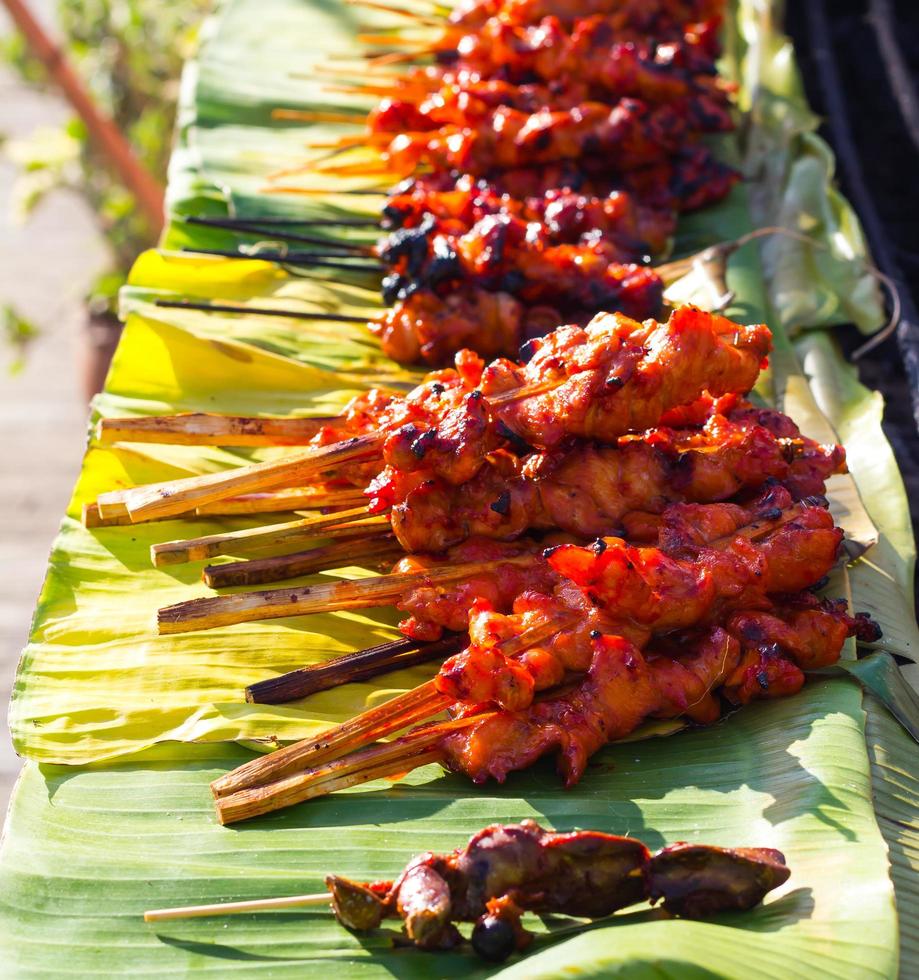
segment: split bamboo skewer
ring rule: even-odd
[[[269,619],[386,605],[399,598],[406,590],[419,586],[436,585],[494,569],[496,561],[473,562],[407,574],[391,574],[355,581],[345,581],[297,588],[277,589],[194,599],[162,608],[157,613],[158,633],[164,635]],[[528,555],[500,560],[501,565],[533,562],[533,555]]]
[[[171,416],[159,416],[99,419],[96,429],[97,439],[104,444],[126,441],[178,445],[209,445],[235,447],[294,446],[307,444],[323,426],[340,421],[340,416],[296,418],[245,416],[225,416],[214,413],[190,413]],[[488,400],[490,404],[498,406],[544,393],[565,383],[566,379],[538,382],[492,396]],[[106,503],[114,504],[120,498],[114,492],[106,495]],[[120,491],[123,497],[129,491]]]
[[[294,487],[273,491],[266,491],[232,497],[199,506],[195,510],[196,516],[227,516],[308,510],[324,510],[328,508],[349,509],[365,501],[366,497],[361,490],[349,488],[326,490],[307,487],[298,488]]]
[[[151,910],[144,912],[144,922],[158,922],[189,918],[219,915],[253,913],[283,909],[317,906],[331,903],[332,895],[328,892],[314,894],[232,902]]]
[[[332,507],[347,508],[358,505],[367,498],[358,490],[325,491],[304,487],[261,492],[231,497],[195,508],[187,516],[213,517],[292,512],[304,510],[321,510]],[[88,528],[94,528],[130,525],[134,523],[126,512],[108,517],[102,517],[97,501],[82,505],[82,524]]]
[[[387,672],[414,666],[434,660],[442,660],[462,650],[469,643],[467,634],[450,634],[437,641],[421,642],[405,637],[333,659],[320,664],[300,669],[250,685],[244,690],[247,702],[265,704],[282,704],[347,683],[363,681]]]
[[[243,554],[271,547],[284,546],[320,536],[324,529],[359,522],[374,529],[381,525],[388,525],[388,519],[383,515],[376,517],[368,515],[366,504],[351,509],[293,521],[185,539],[157,543],[151,546],[151,559],[155,567],[178,564],[207,559],[226,554]]]
[[[94,509],[100,520],[113,523],[124,517],[128,523],[132,523],[126,502],[126,495],[129,490],[119,490],[103,493],[94,503]]]
[[[115,517],[125,509],[134,522],[179,515],[198,506],[240,494],[275,488],[284,483],[296,483],[307,477],[344,463],[358,461],[378,456],[384,439],[380,433],[347,439],[331,445],[303,450],[278,459],[226,471],[159,483],[100,495],[97,501],[102,516],[108,517],[107,508],[112,507]]]
[[[208,586],[215,589],[231,587],[261,585],[352,565],[361,566],[369,563],[378,564],[386,560],[390,564],[405,553],[391,532],[369,537],[361,527],[356,534],[334,543],[289,554],[209,566],[205,568],[202,577]]]
[[[217,798],[216,805],[218,820],[224,825],[241,821],[376,779],[402,775],[421,766],[442,760],[443,754],[439,744],[447,731],[464,728],[482,721],[488,714],[448,721],[386,744],[375,746],[302,773],[295,773],[268,785],[259,785]]]
[[[414,20],[419,24],[426,26],[443,28],[443,20],[397,6],[371,0],[344,0],[348,6],[359,6],[369,9],[381,11]]]
[[[306,766],[312,767],[347,755],[353,759],[361,754],[355,750],[417,722],[432,718],[452,703],[451,697],[439,693],[431,680],[322,734],[318,739],[304,740],[247,763],[210,784],[214,795],[218,798],[248,788],[273,786],[281,778]],[[507,656],[513,656],[556,634],[573,622],[574,614],[558,616],[498,644],[497,649]],[[462,642],[466,637],[458,636],[455,641]],[[445,728],[438,724],[437,729],[442,732]]]
[[[164,443],[180,445],[252,446],[297,445],[308,443],[322,426],[334,421],[334,417],[287,418],[269,418],[228,416],[212,413],[189,413],[172,416],[156,416],[133,418],[104,418],[99,420],[96,427],[96,437],[101,444],[110,444],[122,441],[148,443]]]
[[[371,742],[400,730],[418,719],[427,717],[450,704],[450,699],[436,692],[432,681],[395,698],[376,709],[372,709],[324,734],[291,745],[251,761],[212,782],[211,789],[217,799],[245,789],[269,784],[305,769],[314,771],[315,767],[346,754],[358,738]]]
[[[134,524],[127,512],[108,511],[110,516],[103,516],[97,501],[82,504],[81,523],[88,529],[127,526]]]

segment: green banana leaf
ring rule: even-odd
[[[785,228],[807,240],[777,234],[763,239],[761,245],[765,280],[772,302],[770,325],[780,326],[793,336],[802,329],[852,322],[869,334],[884,324],[877,279],[870,272],[871,264],[860,223],[848,203],[833,185],[835,163],[832,151],[816,132],[820,122],[806,102],[792,44],[780,31],[784,3],[737,0],[730,47],[735,61],[734,74],[740,85],[740,106],[747,111],[747,123],[741,138],[745,174],[750,178],[752,212],[756,226]]]
[[[919,785],[915,779],[917,747],[906,732],[917,724],[914,697],[902,689],[905,678],[919,691],[918,638],[913,593],[915,541],[904,485],[881,427],[883,400],[860,384],[856,373],[826,334],[809,331],[800,336],[793,358],[784,337],[773,363],[776,402],[812,431],[815,406],[845,448],[863,512],[877,529],[877,543],[848,570],[850,594],[855,608],[870,612],[885,629],[879,646],[914,662],[896,674],[886,653],[849,666],[881,698],[865,697],[868,743],[877,820],[890,850],[890,864],[901,917],[901,976],[919,976],[919,931],[915,926],[919,897]],[[865,330],[875,329],[883,322],[859,224],[843,198],[827,183],[833,172],[833,156],[814,132],[817,123],[806,104],[792,48],[775,28],[781,7],[742,2],[737,22],[743,41],[751,46],[743,88],[751,118],[746,149],[748,172],[756,175],[751,211],[757,225],[779,225],[817,235],[824,248],[813,249],[781,237],[767,239],[763,246],[766,285],[772,310],[771,326],[792,330],[850,320]],[[802,385],[801,364],[808,383]]]
[[[815,682],[794,700],[746,708],[712,729],[605,749],[574,794],[562,792],[547,765],[512,778],[505,790],[476,789],[429,766],[394,787],[376,784],[230,830],[215,824],[206,783],[247,756],[232,741],[262,748],[309,733],[430,676],[421,668],[282,708],[244,705],[242,684],[392,636],[392,612],[315,617],[173,637],[153,637],[149,622],[156,607],[200,593],[196,566],[155,572],[146,558],[150,542],[237,526],[244,522],[173,522],[88,532],[76,523],[79,506],[105,488],[219,468],[261,454],[146,446],[113,449],[92,444],[52,561],[14,694],[11,722],[18,750],[29,757],[0,853],[0,907],[8,961],[17,975],[60,976],[63,963],[73,975],[123,972],[300,975],[314,963],[354,974],[478,974],[486,971],[464,954],[435,960],[391,948],[384,933],[357,939],[317,912],[145,927],[137,914],[147,907],[315,890],[326,870],[367,877],[390,875],[418,849],[454,847],[485,821],[535,816],[556,827],[590,826],[640,836],[653,847],[677,839],[779,846],[788,856],[794,876],[761,910],[709,924],[661,922],[645,911],[618,917],[586,932],[565,923],[526,958],[498,972],[539,977],[574,971],[589,976],[895,976],[897,969],[897,922],[884,854],[887,842],[899,905],[904,976],[919,965],[915,925],[917,854],[915,746],[879,704],[846,679]],[[327,415],[361,386],[409,384],[414,376],[385,360],[360,327],[156,308],[156,298],[192,298],[365,313],[378,307],[369,282],[298,278],[262,261],[231,262],[166,252],[142,256],[125,297],[128,327],[97,413],[114,415],[186,410]],[[860,266],[814,251],[803,291],[784,264],[751,243],[730,259],[727,282],[737,297],[729,314],[776,325],[777,353],[758,393],[789,411],[816,435],[838,433],[846,443],[854,475],[832,489],[833,505],[865,553],[839,584],[885,625],[884,651],[915,655],[908,512],[879,423],[879,403],[857,383],[824,335],[805,333],[795,351],[784,332],[856,318],[867,329],[881,323],[876,293]],[[306,139],[332,132],[277,124],[271,108],[308,108],[329,102],[317,78],[294,78],[332,50],[353,51],[354,19],[343,5],[285,0],[236,0],[223,6],[198,64],[189,70],[169,193],[174,213],[253,213],[371,213],[375,197],[305,197],[264,193],[270,173],[300,164]],[[821,221],[806,228],[823,240],[860,247],[856,220],[826,182],[795,163],[822,153],[792,75],[776,73],[789,54],[761,2],[737,7],[727,60],[753,118],[745,146],[722,146],[739,161],[770,161],[720,207],[682,221],[677,250],[734,238],[810,200]],[[224,247],[229,237],[174,219],[164,240],[168,248]],[[784,131],[759,110],[766,93],[794,108],[795,126]],[[48,763],[93,763],[74,770]]]
[[[486,785],[472,793],[464,780],[427,766],[394,786],[373,784],[286,811],[237,829],[215,824],[207,782],[246,758],[238,749],[188,747],[185,764],[157,761],[81,769],[28,764],[16,797],[0,859],[0,956],[16,976],[40,977],[136,974],[301,977],[314,968],[345,977],[576,976],[789,978],[896,976],[897,931],[885,851],[872,811],[860,693],[854,683],[815,682],[798,698],[756,706],[706,731],[610,748],[597,760],[576,792],[562,792],[547,765],[513,776],[503,790]],[[708,922],[662,921],[645,909],[618,915],[588,929],[556,916],[523,960],[491,968],[467,952],[431,955],[391,947],[392,927],[352,936],[323,909],[145,925],[140,914],[149,908],[320,891],[328,871],[369,879],[393,876],[418,850],[458,847],[479,825],[527,817],[561,829],[588,827],[635,835],[654,848],[683,839],[734,845],[754,843],[781,848],[793,870],[790,880],[757,910]]]

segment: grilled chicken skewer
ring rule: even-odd
[[[530,113],[503,106],[485,113],[475,126],[444,126],[436,130],[403,133],[391,138],[386,134],[375,138],[366,134],[349,142],[355,147],[374,147],[391,175],[407,178],[424,166],[487,177],[493,173],[536,165],[559,163],[591,156],[613,161],[616,172],[636,170],[664,162],[686,144],[687,138],[701,124],[700,106],[691,99],[682,104],[651,106],[637,99],[621,99],[613,108],[601,102],[585,102],[571,109]],[[317,172],[342,175],[359,172],[356,164],[314,163],[309,167]],[[724,131],[732,126],[726,113],[717,119],[708,114],[710,106],[704,106],[712,131]]]
[[[587,93],[604,102],[630,96],[655,104],[676,102],[695,96],[705,96],[721,107],[727,103],[728,90],[715,79],[716,59],[720,53],[717,22],[697,23],[656,35],[626,29],[616,18],[597,14],[567,25],[553,14],[525,27],[492,17],[480,31],[459,37],[456,31],[438,51],[437,64],[410,68],[385,84],[368,85],[369,93],[384,96],[384,107],[373,111],[370,129],[399,131],[395,124],[400,121],[405,129],[421,129],[429,116],[435,124],[466,118],[477,111],[475,105],[467,110],[468,102],[501,103],[534,110],[546,104],[555,107],[581,99]],[[408,108],[397,116],[386,111],[391,103],[402,103]]]
[[[651,33],[664,31],[677,25],[707,21],[722,15],[724,10],[723,0],[566,0],[561,4],[547,0],[465,0],[454,7],[447,19],[450,24],[471,30],[480,27],[492,17],[497,17],[508,23],[522,25],[535,23],[547,16],[557,16],[566,23],[585,17],[600,15],[617,16],[623,25]]]
[[[425,584],[407,596],[402,606],[413,612],[416,631],[422,611],[430,622],[443,622],[452,614],[472,615],[472,637],[480,642],[446,664],[436,679],[321,736],[251,762],[213,784],[216,796],[252,791],[219,811],[229,819],[242,819],[250,806],[273,808],[328,791],[313,774],[294,776],[305,766],[330,765],[335,776],[346,763],[332,762],[361,745],[438,713],[449,705],[467,704],[474,714],[482,709],[481,700],[516,715],[540,707],[531,703],[538,689],[555,687],[569,672],[591,672],[599,638],[609,637],[638,651],[652,636],[703,628],[735,612],[778,609],[776,595],[811,588],[833,566],[842,536],[822,507],[807,503],[782,510],[769,506],[783,499],[776,490],[748,512],[733,505],[675,506],[661,534],[662,548],[635,548],[610,538],[589,549],[568,544],[550,549],[545,559],[552,572],[524,593],[483,600],[489,594],[479,583],[471,582],[473,601]],[[640,713],[621,735],[658,710],[667,718],[688,714],[698,720],[711,720],[712,701],[702,704],[708,692],[725,681],[741,663],[741,643],[732,639],[732,656],[718,659],[718,673],[690,671],[704,682],[697,698],[674,697],[687,691],[686,677],[672,678],[664,661],[654,661],[656,708]],[[830,605],[799,621],[803,646],[794,651],[809,665],[837,658],[843,640],[859,626]],[[413,750],[419,739],[426,754],[441,749],[435,726],[406,737],[402,747]],[[509,608],[519,596],[516,615],[509,619],[494,616],[494,608]],[[804,623],[815,638],[809,653],[803,633]],[[785,680],[795,691],[803,678],[799,673]],[[781,619],[773,616],[773,635],[779,636]],[[497,578],[485,579],[494,597]],[[260,793],[257,788],[273,780],[278,784]],[[729,634],[719,627],[718,643]]]
[[[391,574],[372,579],[243,593],[189,600],[159,610],[157,621],[160,633],[175,633],[259,620],[374,605],[394,605],[411,614],[399,625],[405,634],[416,639],[437,640],[443,630],[465,630],[470,607],[478,598],[493,601],[493,608],[504,612],[523,589],[551,591],[556,582],[553,570],[558,558],[542,559],[547,542],[537,543],[526,539],[510,543],[471,538],[445,556],[412,555],[399,560]],[[792,505],[788,492],[776,487],[748,509],[733,504],[674,505],[665,512],[659,534],[669,551],[686,522],[684,515],[689,510],[703,540],[710,540],[720,524],[728,536],[742,528],[744,536],[761,536],[774,532],[794,536],[819,537],[825,552],[821,563],[808,556],[814,570],[822,568],[811,581],[818,581],[833,565],[842,536],[826,509],[809,501]],[[667,561],[657,567],[666,553],[654,546],[645,553],[634,548],[621,561],[631,565],[634,599],[653,603],[654,591],[640,585],[646,560],[652,562],[654,570],[643,573],[652,581],[665,571],[673,576],[672,588],[693,592],[697,570]],[[713,559],[722,570],[725,594],[737,594],[742,566],[735,568],[732,554],[719,552]],[[670,610],[665,606],[640,615],[666,616],[678,611],[691,616],[695,610],[687,600]],[[754,588],[771,581],[756,563],[746,571]],[[709,582],[703,593],[703,607],[716,601],[719,594]]]
[[[316,435],[313,446],[278,460],[229,471],[102,495],[97,502],[103,516],[126,514],[134,521],[176,515],[227,497],[300,483],[308,476],[382,459],[404,469],[423,469],[450,482],[465,482],[480,468],[487,454],[511,437],[550,450],[568,437],[610,439],[655,425],[667,410],[693,401],[707,391],[714,396],[750,390],[770,348],[770,333],[764,325],[748,327],[687,307],[674,312],[666,324],[638,323],[618,314],[599,314],[586,328],[564,327],[528,346],[528,364],[498,361],[486,367],[471,355],[459,358],[460,371],[432,380],[405,398],[391,400],[387,415],[375,417],[373,433],[342,440],[340,432]]]
[[[757,698],[782,696],[800,689],[800,671],[792,660],[758,647],[758,639],[739,638],[718,625],[705,630],[672,636],[641,650],[622,636],[598,633],[591,638],[593,653],[588,671],[577,681],[519,711],[472,708],[450,721],[422,725],[396,741],[355,751],[348,751],[375,738],[356,718],[340,736],[332,729],[327,741],[309,746],[291,746],[230,773],[213,784],[218,818],[223,824],[240,821],[372,780],[396,775],[435,761],[480,783],[491,777],[502,782],[510,772],[528,767],[545,754],[556,751],[561,774],[569,788],[580,780],[589,758],[608,742],[627,737],[646,719],[686,718],[710,724],[721,713],[716,694],[721,688],[736,704]],[[416,721],[430,714],[430,699],[419,698],[416,710],[404,714]],[[374,728],[381,736],[394,731],[392,718],[374,718]]]
[[[665,913],[698,919],[722,912],[749,910],[790,876],[783,854],[773,849],[755,848],[724,849],[707,845],[676,843],[651,854],[639,840],[595,831],[547,832],[530,819],[518,825],[492,825],[474,834],[466,845],[444,855],[428,852],[412,860],[396,880],[362,883],[334,874],[326,876],[327,894],[157,910],[145,913],[145,921],[156,922],[184,918],[329,904],[344,927],[360,932],[377,928],[386,918],[402,919],[405,939],[417,948],[431,951],[451,949],[466,942],[454,922],[474,922],[470,942],[475,953],[496,963],[528,947],[534,938],[521,924],[523,912],[552,913],[596,919],[642,901],[660,902]]]
[[[357,520],[358,529],[393,541],[389,530],[407,552],[442,551],[472,536],[512,541],[530,530],[562,530],[588,539],[620,528],[631,541],[656,534],[655,515],[673,502],[714,502],[756,489],[771,479],[783,482],[797,499],[824,492],[827,477],[845,470],[844,452],[840,446],[821,446],[800,436],[794,424],[779,412],[757,409],[730,396],[698,408],[709,413],[703,427],[658,428],[609,446],[582,443],[571,449],[519,457],[503,449],[490,454],[473,478],[458,487],[418,470],[405,473],[389,465],[367,487],[369,514],[387,514],[385,529],[358,507],[347,510],[347,505],[367,498],[347,496],[347,487],[339,491],[343,509],[289,523],[157,544],[150,548],[154,564],[159,565],[285,546],[333,531],[338,536],[356,537],[345,525]],[[210,566],[204,572],[205,580],[214,587],[272,582],[302,574],[301,559],[314,571],[323,571],[321,550],[314,546],[291,555]],[[348,556],[341,546],[330,545],[327,568],[336,567],[334,561]]]

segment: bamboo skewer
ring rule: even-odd
[[[109,509],[108,516],[104,516],[97,501],[82,504],[81,524],[88,529],[103,528],[121,526],[129,526],[133,523],[125,508],[121,509]]]
[[[390,604],[411,588],[444,583],[494,569],[496,561],[461,564],[409,574],[391,574],[355,581],[347,581],[289,589],[277,589],[194,599],[159,609],[157,615],[158,631],[161,635],[200,630],[260,620],[385,605]],[[501,560],[500,564],[517,564],[533,561],[532,555]]]
[[[268,418],[229,416],[210,413],[191,413],[172,416],[157,416],[134,418],[103,418],[97,423],[96,436],[100,443],[107,444],[124,441],[131,442],[182,445],[208,445],[242,447],[304,444],[309,442],[323,426],[335,421],[335,417],[291,418]]]
[[[352,112],[337,112],[321,110],[303,110],[283,108],[275,108],[271,114],[273,119],[317,123],[348,124],[363,125],[367,114],[362,110],[356,109]]]
[[[367,318],[351,315],[281,309],[270,307],[258,307],[186,300],[174,300],[156,299],[153,305],[162,308],[193,310],[204,312],[252,315],[341,323],[367,324]],[[236,253],[228,253],[233,258],[256,258],[253,256],[242,256]]]
[[[368,750],[365,758],[350,757],[330,764],[326,768],[311,774],[297,774],[279,782],[270,793],[266,793],[267,787],[257,787],[217,800],[216,807],[218,820],[223,825],[234,823],[380,778],[399,777],[416,768],[442,760],[443,754],[436,744],[442,736],[440,732],[433,732],[422,739],[415,739],[411,745],[395,743]],[[468,726],[472,719],[464,719],[463,723]]]
[[[363,493],[356,490],[352,493],[344,491],[324,491],[307,488],[287,488],[277,491],[267,491],[227,498],[197,507],[188,516],[212,517],[291,512],[329,508],[346,508],[356,506],[366,499]],[[134,524],[125,508],[104,518],[96,501],[82,505],[82,524],[89,529],[116,526],[129,526]],[[110,513],[114,508],[106,508]]]
[[[371,564],[378,565],[386,559],[390,564],[404,551],[390,532],[379,536],[370,536],[361,528],[354,537],[287,555],[208,566],[203,573],[204,582],[213,589],[231,587],[260,585],[343,567]]]
[[[383,266],[381,262],[370,257],[348,251],[337,252],[333,255],[322,255],[305,251],[273,250],[261,247],[257,251],[241,247],[236,249],[220,249],[186,248],[183,252],[207,255],[233,259],[256,260],[281,264],[322,268],[329,268],[354,272],[379,274]],[[253,308],[244,308],[245,312],[264,314],[264,310]],[[224,311],[237,312],[237,310],[229,307],[223,307]],[[343,317],[335,315],[334,319],[345,322]],[[194,308],[188,303],[183,303],[183,308]],[[218,309],[217,304],[211,304],[208,309]],[[366,323],[367,319],[357,318],[357,322]],[[276,312],[272,315],[285,315]]]
[[[356,39],[359,43],[368,47],[381,47],[394,49],[393,53],[405,53],[413,50],[413,45],[418,45],[417,50],[425,54],[431,50],[429,41],[420,39],[414,40],[407,37],[404,31],[400,30],[399,34],[393,33],[376,34],[368,32],[361,32],[357,34]]]
[[[718,548],[729,545],[739,537],[752,541],[756,541],[777,530],[798,518],[806,507],[815,506],[818,501],[814,498],[806,498],[783,510],[778,511],[775,515],[769,515],[761,517],[729,533],[716,538],[710,539],[707,543],[709,547]]]
[[[309,443],[321,428],[340,421],[339,415],[305,418],[263,418],[255,416],[226,416],[208,413],[192,413],[173,416],[155,416],[139,418],[114,418],[100,419],[95,433],[101,443],[108,444],[123,441],[178,445],[211,445],[231,447],[295,446]],[[565,382],[566,378],[548,380],[517,388],[488,398],[489,404],[499,406],[551,391]]]
[[[108,516],[104,509],[109,503],[118,508],[124,506],[134,522],[180,514],[201,505],[240,494],[275,488],[284,483],[293,483],[336,466],[379,456],[383,435],[373,434],[349,439],[327,446],[302,450],[279,459],[227,471],[171,481],[100,495],[97,502],[103,515]]]
[[[271,236],[272,241],[276,240],[313,245],[334,250],[342,255],[355,254],[367,256],[374,254],[371,248],[344,241],[304,234],[300,231],[289,230],[293,227],[301,227],[304,222],[297,226],[279,226],[258,221],[238,221],[233,224],[209,225],[214,227],[246,233]],[[335,222],[335,226],[368,227],[368,221],[358,226],[353,220],[349,223],[343,221]],[[314,224],[330,224],[330,222],[318,222]],[[379,229],[379,221],[373,223]]]
[[[365,218],[355,217],[327,218],[282,218],[270,217],[246,218],[199,216],[188,216],[181,219],[189,224],[233,230],[243,230],[247,226],[255,224],[272,229],[298,227],[337,227],[380,228],[380,219],[372,215]]]
[[[220,798],[245,789],[264,785],[330,761],[348,753],[358,738],[369,743],[395,732],[416,720],[437,712],[449,704],[451,699],[437,693],[431,681],[314,738],[304,740],[253,760],[215,780],[211,785],[214,796]]]
[[[372,459],[379,456],[384,439],[383,433],[353,437],[327,446],[306,449],[279,459],[222,472],[103,493],[85,515],[91,526],[125,523],[121,518],[129,518],[131,523],[183,515],[206,507],[214,502],[274,488],[346,463]],[[551,391],[565,384],[570,379],[562,377],[523,386],[492,396],[488,400],[492,406],[501,406]],[[125,430],[125,424],[139,420],[113,420],[106,427],[110,435]],[[190,431],[181,429],[184,423],[175,422],[175,431],[181,431],[182,444],[191,444]],[[240,416],[229,421],[228,430],[239,422],[243,428],[252,421]],[[151,427],[158,433],[170,432],[169,425]],[[212,305],[202,304],[204,309],[214,309]],[[297,420],[273,420],[278,423]]]
[[[439,640],[425,643],[413,640],[407,637],[339,657],[314,666],[306,667],[248,686],[244,692],[249,703],[282,704],[347,683],[363,681],[387,672],[414,666],[434,660],[442,660],[458,652],[469,643],[466,634],[450,634]]]
[[[160,567],[207,559],[227,554],[245,554],[278,546],[284,546],[321,536],[324,529],[361,522],[364,528],[370,527],[375,530],[382,525],[388,525],[388,519],[383,515],[372,517],[368,515],[366,504],[355,508],[289,522],[268,525],[186,539],[163,542],[152,545],[150,550],[153,566]]]
[[[397,6],[371,0],[344,0],[348,6],[359,6],[412,19],[418,23],[426,26],[443,27],[443,20],[426,16],[420,13]]]
[[[378,759],[374,749],[364,749],[368,744],[411,725],[434,717],[451,703],[451,698],[438,692],[433,679],[324,733],[317,739],[305,740],[248,763],[212,783],[212,791],[217,798],[259,787],[258,800],[263,812],[276,807],[267,805],[274,798],[277,807],[289,805],[285,800],[288,787],[295,786],[300,800],[334,791],[328,788],[313,791],[312,782],[323,783],[327,777],[327,770],[316,770],[317,763],[339,759],[343,764],[353,759],[355,768],[343,766],[333,770],[337,775],[346,769],[350,777],[361,771],[361,761],[369,757]],[[555,617],[518,635],[501,642],[497,647],[505,656],[514,656],[567,627],[573,620],[573,614]],[[394,744],[409,748],[410,756],[416,743],[412,740],[432,730],[442,733],[448,729],[449,723],[412,732]],[[284,781],[291,774],[305,765],[311,768],[292,783]],[[394,761],[398,756],[388,754],[387,761]],[[364,780],[353,778],[348,786]],[[482,714],[470,717],[481,720]]]
[[[220,915],[239,914],[323,905],[331,903],[332,895],[328,892],[304,895],[211,904],[152,910],[144,912],[144,922],[158,922],[189,918]]]
[[[359,489],[323,490],[308,487],[294,488],[260,492],[232,497],[199,506],[194,510],[197,516],[226,516],[307,510],[319,510],[327,508],[348,509],[366,501],[365,495]]]
[[[219,797],[216,802],[217,819],[224,825],[237,822],[380,778],[399,776],[429,763],[441,761],[444,756],[439,744],[447,732],[461,729],[480,722],[488,715],[477,715],[442,723],[409,735],[390,743],[372,747],[307,771],[287,776],[267,785],[258,785]]]

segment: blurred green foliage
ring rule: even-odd
[[[100,108],[112,117],[148,170],[164,181],[170,152],[180,74],[184,63],[193,53],[198,25],[211,6],[211,0],[58,0],[56,11],[56,35]],[[59,129],[42,127],[25,139],[5,140],[0,151],[17,164],[19,176],[13,189],[13,205],[19,217],[25,220],[50,190],[61,187],[73,189],[86,198],[110,245],[114,264],[91,290],[95,306],[113,302],[119,285],[137,254],[153,243],[154,235],[131,197],[90,141],[81,120],[75,118]],[[47,84],[46,73],[16,32],[0,43],[0,55],[26,81],[39,85]]]
[[[8,366],[8,372],[15,375],[24,367],[26,350],[29,344],[38,334],[38,330],[33,323],[25,319],[8,303],[0,307],[0,337],[3,341],[13,352],[13,357]]]

